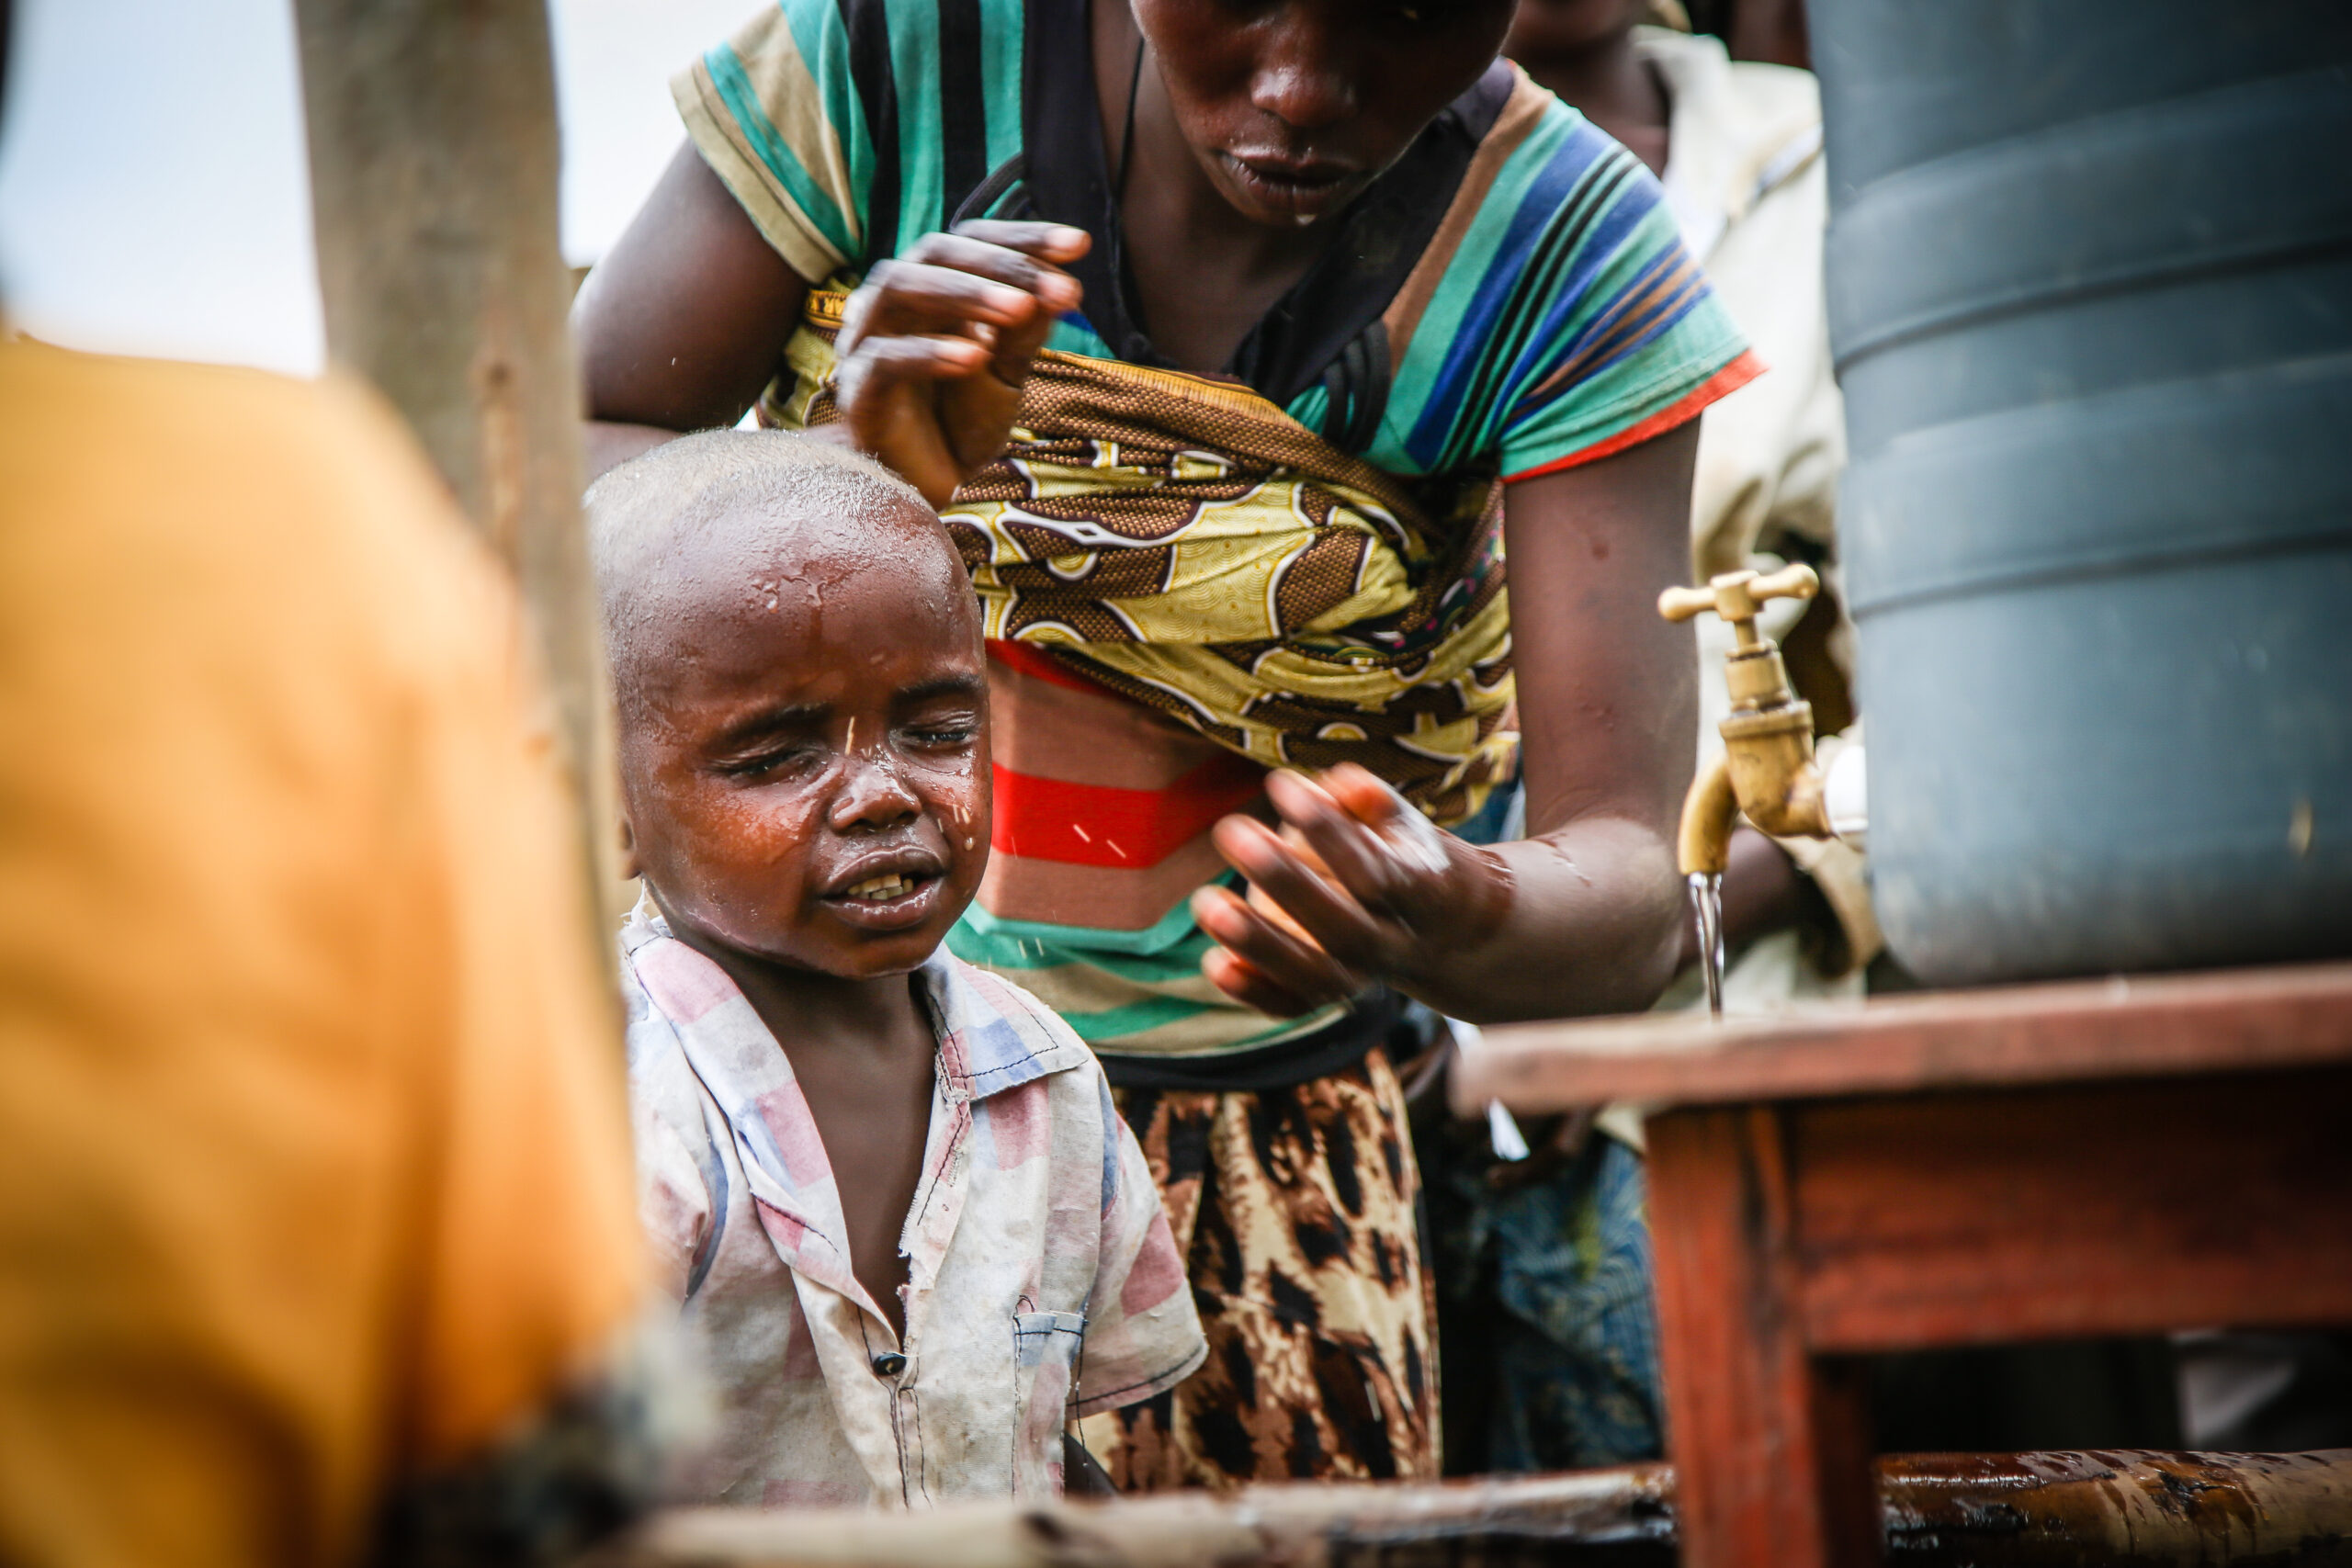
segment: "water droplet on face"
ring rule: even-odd
[[[968,852],[975,848],[975,839],[967,835],[963,841],[963,848]]]

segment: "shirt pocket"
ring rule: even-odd
[[[1016,1312],[1012,1316],[1017,1437],[1013,1462],[1015,1496],[1057,1496],[1061,1489],[1062,1450],[1060,1440],[1081,1364],[1087,1317],[1080,1312]]]

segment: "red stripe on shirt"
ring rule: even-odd
[[[987,656],[1021,674],[1069,689],[1109,694],[1109,688],[1089,680],[1037,646],[1009,640],[989,639],[986,644]]]
[[[1592,446],[1538,467],[1504,476],[1504,483],[1516,483],[1577,467],[1621,452],[1690,421],[1710,405],[1762,374],[1769,367],[1750,349],[1672,405]]]
[[[1019,857],[1106,868],[1141,869],[1155,865],[1196,839],[1223,816],[1248,807],[1263,791],[1264,771],[1238,756],[1221,756],[1203,763],[1166,790],[1144,790],[1081,784],[1016,773],[999,764],[993,770],[992,849]]]

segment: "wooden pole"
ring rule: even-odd
[[[1230,1495],[1173,1494],[1102,1504],[971,1504],[913,1515],[853,1511],[689,1511],[664,1516],[592,1560],[595,1568],[1671,1568],[1678,1559],[1673,1470],[1657,1463],[1600,1471],[1422,1485],[1317,1484],[1250,1487]],[[2200,1568],[2213,1564],[2352,1564],[2352,1450],[2281,1455],[2117,1452],[1909,1456],[1878,1461],[1878,1484],[1886,1557],[1900,1568]]]
[[[559,242],[560,141],[545,0],[297,0],[316,237],[330,361],[373,382],[405,416],[469,517],[513,568],[530,615],[556,724],[590,829],[593,879],[607,916],[618,886],[609,825],[616,820],[606,687],[591,571],[578,504],[582,475],[578,378],[567,327],[570,285]]]

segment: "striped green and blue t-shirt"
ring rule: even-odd
[[[1506,62],[1499,62],[1353,205],[1329,254],[1245,341],[1227,371],[1341,447],[1390,472],[1415,477],[1473,468],[1516,479],[1591,459],[1671,427],[1755,371],[1737,331],[1682,249],[1656,183],[1633,156]],[[1084,0],[780,0],[677,78],[673,90],[694,142],[788,264],[810,283],[862,271],[984,204],[993,215],[1033,215],[1090,230],[1097,243],[1077,271],[1086,304],[1058,323],[1048,346],[1079,355],[1159,362],[1123,305],[1114,213],[1088,54]],[[1016,168],[1017,186],[989,175]]]

